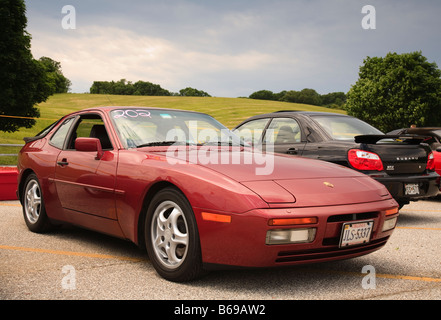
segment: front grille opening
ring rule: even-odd
[[[296,262],[303,262],[312,261],[320,259],[335,258],[340,256],[356,255],[368,253],[379,249],[385,245],[389,237],[384,237],[386,238],[377,239],[366,245],[363,245],[345,248],[325,248],[313,250],[297,251],[287,251],[279,252],[276,261],[277,263]]]
[[[329,216],[327,220],[328,223],[337,222],[347,222],[361,220],[375,219],[379,216],[379,212],[367,212],[363,213],[351,214],[346,214]]]

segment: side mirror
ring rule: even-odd
[[[101,143],[99,139],[95,138],[77,138],[75,141],[75,148],[77,151],[84,152],[97,152],[97,155],[96,160],[100,160],[103,157],[104,153],[102,149]]]
[[[441,147],[440,145],[437,149],[436,147],[436,151],[438,152],[441,152]]]

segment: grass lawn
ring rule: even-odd
[[[41,115],[34,127],[30,129],[23,128],[17,132],[13,133],[0,132],[0,144],[23,144],[23,138],[34,136],[46,127],[63,116],[71,112],[93,107],[114,105],[115,106],[132,106],[155,107],[179,109],[197,111],[209,114],[229,128],[233,128],[242,121],[251,116],[281,110],[301,110],[345,113],[343,111],[308,105],[291,103],[249,99],[245,98],[190,97],[163,97],[141,96],[104,95],[96,94],[69,94],[57,94],[52,96],[45,102],[38,105]],[[0,157],[0,165],[15,165],[16,161],[16,157]],[[18,152],[20,148],[12,148],[0,147],[0,154],[5,153],[14,153]]]

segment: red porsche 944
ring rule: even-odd
[[[210,268],[224,266],[251,267],[269,267],[328,261],[351,258],[370,253],[384,246],[395,228],[398,215],[398,205],[384,186],[367,176],[350,169],[327,162],[266,152],[262,153],[243,144],[242,140],[210,116],[202,113],[167,109],[135,107],[102,107],[75,112],[64,117],[34,137],[25,139],[26,143],[19,155],[18,195],[23,207],[24,220],[32,232],[47,232],[58,225],[71,224],[129,240],[146,249],[151,263],[161,276],[172,281],[186,281],[194,279]]]

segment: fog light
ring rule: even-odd
[[[308,228],[304,229],[297,229],[275,230],[271,230],[267,231],[266,240],[266,244],[272,245],[273,244],[279,244],[302,243],[308,243],[313,241],[315,237],[316,232],[316,228]]]
[[[389,219],[385,220],[384,224],[383,225],[382,231],[384,232],[393,229],[395,226],[397,221],[397,217],[396,217]]]

